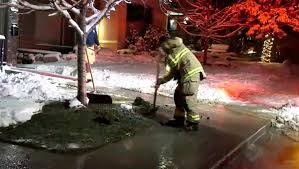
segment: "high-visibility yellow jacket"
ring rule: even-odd
[[[163,49],[168,55],[165,62],[166,64],[166,73],[163,77],[159,78],[159,83],[161,84],[165,83],[173,78],[179,82],[177,83],[184,83],[190,81],[198,81],[200,80],[200,76],[205,79],[206,75],[203,68],[201,64],[193,53],[183,44],[183,40],[179,37],[175,37],[164,42],[161,46]]]

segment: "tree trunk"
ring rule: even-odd
[[[86,38],[86,23],[85,19],[87,8],[86,4],[82,6],[81,15],[79,18],[80,22],[80,27],[81,29],[84,33],[83,38],[80,34],[78,37],[78,55],[77,59],[78,73],[78,90],[77,97],[80,102],[85,105],[87,105],[86,83],[86,75],[85,56]]]
[[[207,55],[209,44],[208,43],[208,39],[206,38],[204,38],[203,42],[204,46],[204,50],[203,63],[205,66],[207,63]]]

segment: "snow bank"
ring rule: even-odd
[[[209,85],[204,83],[205,84],[200,85],[199,88],[197,98],[200,101],[206,103],[229,103],[233,101],[231,99],[224,90],[220,88],[215,88]]]
[[[299,131],[299,107],[296,107],[289,105],[286,106],[278,110],[276,111],[278,111],[277,115],[276,120],[277,121],[273,122],[274,126],[278,127],[279,128],[286,128],[291,129],[297,131]]]
[[[93,70],[94,74],[95,82],[97,86],[106,87],[115,87],[129,89],[144,93],[153,93],[154,90],[153,87],[155,81],[155,77],[153,75],[145,74],[139,74],[125,73],[115,72],[108,70]]]
[[[39,65],[35,68],[38,70],[47,72],[54,73],[66,76],[71,76],[72,74],[73,73],[77,71],[75,66],[65,66],[49,65]]]
[[[148,93],[153,94],[154,90],[153,86],[155,83],[155,75],[143,74],[121,73],[108,70],[95,70],[94,72],[95,78],[95,82],[97,86],[106,87],[116,87],[121,88],[128,89],[144,93]],[[199,87],[199,89],[197,98],[202,102],[207,102],[218,103],[220,102],[227,103],[231,102],[231,100],[222,89],[215,88],[206,83],[202,83]],[[170,81],[160,86],[159,91],[165,95],[173,96],[175,89],[177,85],[177,81]]]
[[[13,96],[17,98],[29,98],[35,100],[47,101],[48,100],[57,100],[66,99],[72,97],[67,93],[61,89],[57,88],[56,84],[51,83],[50,81],[45,78],[38,75],[27,73],[9,74],[1,73],[0,76],[0,97],[9,96]]]
[[[30,120],[33,114],[40,111],[42,107],[44,101],[68,99],[74,97],[74,93],[70,93],[67,91],[57,87],[57,83],[51,83],[51,80],[43,77],[39,75],[27,73],[7,74],[3,72],[0,72],[0,127],[5,127]]]
[[[15,98],[9,97],[6,98],[1,100],[0,103],[0,127],[5,127],[19,123],[22,123],[31,119],[32,115],[37,112],[41,110],[43,104],[41,103],[36,103],[32,100],[20,100]]]
[[[240,65],[237,67],[225,67],[217,66],[205,67],[208,78],[201,83],[197,97],[199,101],[207,103],[222,103],[241,102],[249,104],[255,104],[264,106],[269,108],[273,107],[276,108],[289,103],[299,106],[299,97],[293,93],[299,93],[299,89],[297,85],[299,82],[299,78],[293,77],[290,79],[287,73],[280,64],[269,64],[265,65],[257,63],[253,64],[248,63]],[[120,64],[106,64],[107,67],[102,68],[98,67],[94,67],[93,72],[95,79],[96,85],[101,87],[122,88],[128,89],[144,93],[153,93],[154,89],[153,86],[155,82],[155,63],[146,64],[140,67],[140,64],[145,58],[150,59],[150,57],[141,56],[143,59],[137,58],[115,56],[111,55],[111,58],[116,59],[113,63],[122,63]],[[39,65],[37,69],[65,75],[69,76],[74,71],[75,67],[70,65]],[[176,81],[171,81],[159,87],[159,92],[172,97],[176,86]],[[124,63],[122,62],[127,59],[130,60],[136,64]],[[104,60],[108,58],[100,58]]]

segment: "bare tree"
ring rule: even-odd
[[[12,7],[20,9],[25,13],[29,13],[35,11],[46,11],[50,12],[49,16],[60,14],[64,16],[68,21],[70,25],[74,28],[79,36],[78,41],[78,58],[77,62],[78,70],[78,90],[77,97],[79,101],[85,105],[87,105],[86,84],[86,72],[84,54],[85,49],[86,45],[86,39],[89,32],[105,17],[109,16],[111,11],[115,10],[115,6],[120,4],[122,1],[129,3],[129,0],[101,0],[100,4],[101,3],[104,7],[101,9],[97,9],[94,5],[94,0],[48,0],[42,1],[45,3],[37,3],[36,1],[24,0],[13,0],[10,2],[4,3],[0,3],[0,8],[8,8]],[[92,12],[92,15],[87,17],[87,11],[89,8]],[[70,16],[73,12],[74,17]]]
[[[159,0],[161,9],[166,13],[169,14],[169,12],[178,12],[183,14],[183,16],[179,17],[177,21],[178,25],[188,34],[194,36],[201,37],[204,51],[204,64],[208,63],[207,62],[207,52],[209,45],[209,41],[214,41],[218,42],[230,37],[234,35],[243,28],[244,24],[242,24],[241,15],[239,11],[234,4],[226,7],[220,7],[214,4],[212,0]]]

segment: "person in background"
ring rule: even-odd
[[[197,94],[200,81],[206,78],[206,75],[203,68],[201,64],[193,53],[183,44],[183,40],[179,37],[175,37],[171,38],[164,37],[160,39],[161,43],[161,47],[159,49],[161,55],[165,56],[166,70],[166,74],[158,79],[155,87],[159,88],[160,85],[165,83],[171,80],[171,79],[178,80],[178,84],[175,91],[174,96],[174,100],[176,107],[174,116],[174,120],[169,121],[164,125],[175,127],[185,127],[188,131],[197,130],[199,121],[201,117],[195,110],[197,103]]]
[[[95,58],[96,52],[99,48],[99,43],[98,36],[97,32],[95,28],[93,28],[91,32],[88,34],[86,42],[87,52],[87,56],[85,57],[86,65],[86,81],[87,83],[91,81],[91,70],[90,65],[94,63],[95,62]],[[89,59],[89,63],[88,61]]]

